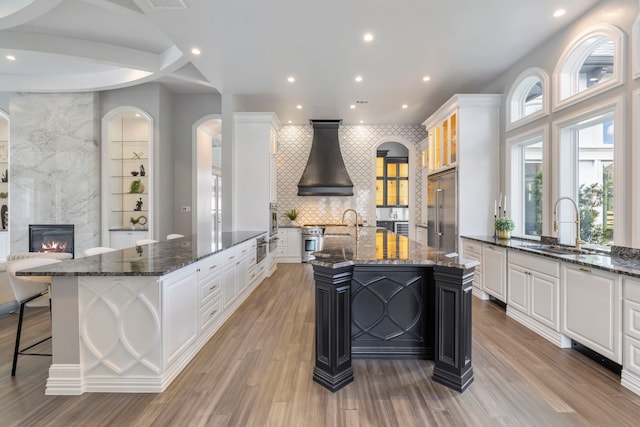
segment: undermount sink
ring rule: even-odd
[[[577,249],[572,247],[568,247],[555,245],[529,245],[525,248],[546,252],[563,255],[593,254],[597,254],[597,252],[591,250],[583,249]]]

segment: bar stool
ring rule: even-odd
[[[108,247],[92,247],[94,248],[89,248],[85,250],[84,251],[84,255],[85,257],[89,256],[94,255],[111,252],[111,251],[115,251],[116,249]]]
[[[135,242],[137,247],[138,246],[145,245],[158,242],[157,240],[149,239],[140,239]]]
[[[168,234],[166,238],[168,240],[170,240],[184,237],[184,235],[175,233],[171,234]]]
[[[10,283],[16,299],[20,305],[20,310],[16,334],[16,338],[11,375],[15,376],[18,355],[26,355],[51,356],[51,354],[34,353],[25,352],[51,338],[50,336],[20,350],[20,341],[25,307],[45,307],[48,305],[51,311],[51,306],[49,292],[49,287],[51,282],[51,278],[47,276],[16,276],[16,271],[61,262],[60,260],[42,257],[31,258],[10,262],[7,268]]]

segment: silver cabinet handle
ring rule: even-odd
[[[592,271],[591,269],[581,268],[579,268],[579,270],[587,273],[591,273]]]
[[[209,267],[209,269],[213,269],[217,268],[217,265],[213,265]]]
[[[213,285],[208,288],[211,290],[215,290],[217,287],[217,285]]]

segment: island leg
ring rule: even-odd
[[[474,268],[465,270],[457,268],[438,266],[434,266],[434,278],[436,290],[436,326],[435,349],[435,365],[433,373],[433,380],[460,392],[464,391],[473,381],[473,373],[471,361],[472,339],[472,281],[474,273]]]
[[[353,265],[339,268],[332,268],[314,264],[316,323],[316,357],[313,380],[334,393],[354,380],[352,367],[351,340],[351,280],[353,272]]]

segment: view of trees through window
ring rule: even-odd
[[[524,159],[523,178],[524,188],[522,189],[524,209],[524,235],[538,236],[542,236],[542,177],[542,141],[523,146]]]

